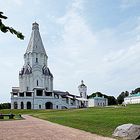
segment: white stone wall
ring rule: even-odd
[[[87,88],[85,87],[79,87],[79,93],[80,93],[82,98],[87,98],[87,94],[86,91],[87,93]]]
[[[88,107],[102,106],[108,106],[108,99],[106,98],[91,98],[93,99],[88,99]]]
[[[37,96],[39,97],[35,96],[37,97],[32,98],[34,97],[19,97],[15,98],[15,97],[11,99],[11,109],[14,109],[14,102],[17,102],[18,108],[16,109],[21,109],[21,102],[25,103],[24,104],[24,109],[27,109],[27,102],[31,102],[31,109],[46,109],[45,105],[47,102],[51,102],[53,105],[53,109],[63,109],[63,107],[70,108],[79,108],[79,102],[78,104],[76,100],[75,102],[76,103],[72,105],[69,101],[69,103],[66,103],[66,100],[60,97],[58,98],[50,97],[40,96],[42,97]],[[41,106],[41,108],[38,107]],[[71,100],[70,98],[69,100]]]
[[[27,63],[32,64],[31,66],[32,70],[32,73],[31,74],[27,74],[19,75],[19,80],[20,92],[28,91],[27,90],[27,86],[29,91],[34,91],[32,90],[36,87],[47,88],[49,92],[50,91],[53,91],[53,78],[51,76],[47,76],[42,74],[42,68],[44,65],[45,64],[47,65],[46,59],[47,61],[47,56],[46,56],[42,54],[40,54],[38,58],[39,58],[38,63],[35,62],[36,56],[31,54],[29,55],[33,57],[27,57],[30,56],[26,54],[24,59],[25,61],[24,67],[26,67]],[[37,82],[38,80],[38,84],[37,86]]]
[[[24,104],[24,109],[27,109],[27,102],[31,102],[31,109],[33,109],[33,98],[29,97],[24,98],[20,97],[16,97],[18,98],[11,98],[11,109],[15,109],[14,106],[14,102],[18,102],[17,103],[18,108],[16,109],[21,109],[21,102],[25,103]]]
[[[127,104],[136,104],[140,103],[140,96],[137,96],[133,97],[128,97],[124,98],[124,103]]]

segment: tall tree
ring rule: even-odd
[[[121,104],[123,103],[125,96],[126,98],[129,94],[129,92],[127,91],[123,92],[117,97],[117,99],[118,103]]]
[[[116,105],[117,103],[117,101],[115,97],[113,96],[109,96],[107,97],[108,99],[108,105]]]
[[[3,12],[0,12],[0,30],[4,33],[8,32],[8,31],[13,34],[14,34],[19,38],[23,40],[24,39],[24,35],[20,32],[15,30],[14,28],[4,25],[2,21],[3,19],[7,19],[7,17],[3,15]]]

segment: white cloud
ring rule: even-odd
[[[57,58],[58,64],[54,64],[57,68],[57,73],[55,70],[54,72],[56,75],[54,84],[57,83],[55,87],[67,90],[74,93],[78,89],[75,87],[81,79],[85,80],[89,90],[89,94],[95,91],[99,91],[104,92],[111,95],[116,95],[120,92],[124,90],[129,90],[135,88],[139,80],[138,77],[137,71],[139,71],[139,65],[138,63],[140,58],[139,55],[140,50],[139,47],[139,41],[135,42],[139,31],[139,26],[138,21],[131,23],[133,26],[127,29],[121,30],[128,25],[129,21],[123,23],[118,27],[114,29],[105,29],[99,32],[92,32],[81,13],[83,13],[80,11],[85,9],[82,3],[78,3],[75,7],[73,3],[72,6],[63,17],[57,19],[57,23],[61,24],[63,27],[62,41],[57,44],[57,48],[54,50]],[[121,37],[122,37],[128,35],[123,41]]]
[[[119,6],[123,9],[125,9],[133,7],[138,5],[139,3],[140,5],[140,1],[138,0],[121,0],[121,5]]]
[[[10,14],[10,11],[17,10],[18,10],[19,7],[20,9],[23,4],[23,0],[5,0],[3,3],[2,1],[0,5],[1,11],[5,12],[4,13],[4,15],[6,11],[6,15]],[[15,10],[15,8],[16,8],[16,9]]]
[[[62,27],[63,25],[63,32],[61,35],[62,40],[61,40],[53,50],[55,55],[55,60],[57,57],[58,64],[54,63],[54,64],[57,68],[57,70],[53,72],[56,74],[54,84],[57,83],[57,84],[56,88],[60,88],[66,90],[68,90],[72,92],[77,93],[77,82],[79,83],[81,79],[85,78],[87,73],[89,73],[91,65],[90,66],[92,60],[91,60],[95,54],[95,50],[94,46],[97,42],[97,40],[95,36],[87,25],[86,22],[80,13],[80,12],[83,8],[83,4],[82,1],[74,1],[64,16],[57,19],[57,23],[59,23]],[[61,83],[60,84],[59,79],[61,79]],[[58,76],[61,75],[60,77]],[[66,84],[61,84],[64,83]]]
[[[13,0],[14,3],[18,6],[22,6],[23,4],[23,0]]]

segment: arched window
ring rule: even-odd
[[[45,108],[48,109],[53,109],[53,104],[51,102],[47,102],[45,105]]]
[[[27,102],[27,109],[31,109],[31,102]]]
[[[14,109],[18,109],[18,105],[17,102],[14,102]]]
[[[41,105],[39,105],[39,109],[41,109]]]
[[[24,104],[25,103],[21,102],[21,109],[24,109]]]
[[[36,58],[36,63],[38,63],[38,58]]]

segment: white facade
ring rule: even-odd
[[[96,95],[96,97],[89,99],[88,100],[88,107],[92,107],[103,106],[101,107],[105,106],[108,106],[108,99],[103,97],[97,97]]]
[[[87,99],[87,86],[85,85],[83,80],[82,80],[80,85],[78,86],[79,92],[81,97]]]
[[[19,74],[19,92],[24,92],[28,91],[33,92],[33,89],[36,88],[46,88],[44,89],[48,92],[52,92],[53,90],[53,76],[50,71],[47,65],[48,56],[47,55],[44,48],[41,37],[39,31],[39,27],[37,23],[33,23],[32,32],[30,40],[25,54],[24,55],[24,65]]]
[[[47,61],[48,57],[44,48],[41,37],[39,31],[39,26],[37,23],[33,23],[31,37],[26,51],[24,55],[24,65],[20,72],[19,73],[19,87],[14,87],[12,88],[11,97],[11,108],[14,109],[55,109],[74,108],[87,107],[87,97],[86,93],[87,87],[82,83],[79,88],[79,89],[81,96],[77,96],[70,94],[67,92],[65,92],[53,90],[53,76],[48,67]]]
[[[139,104],[140,102],[140,93],[135,94],[129,95],[129,96],[124,98],[124,104]]]

